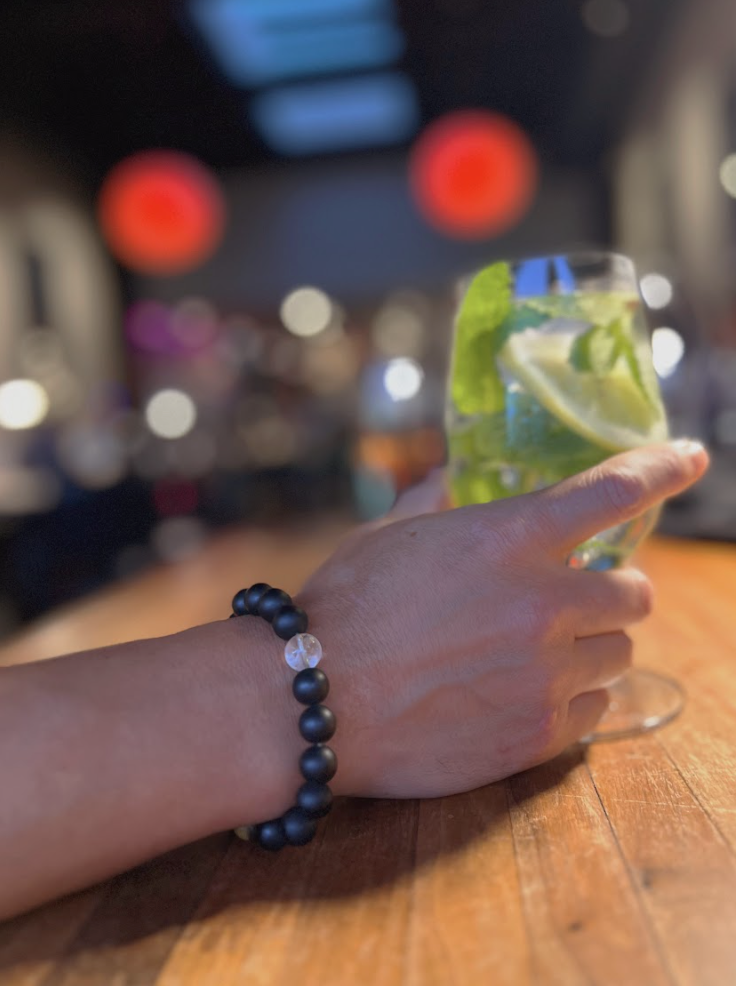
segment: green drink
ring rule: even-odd
[[[665,440],[668,432],[633,266],[626,258],[609,255],[587,255],[581,258],[553,258],[492,265],[473,277],[462,303],[457,321],[446,414],[451,490],[456,505],[484,502],[533,491],[594,465],[612,454],[639,445]],[[602,569],[620,564],[652,526],[656,517],[652,514],[602,533],[579,547],[569,562],[575,566]]]

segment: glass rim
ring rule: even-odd
[[[616,250],[593,246],[571,247],[566,251],[495,257],[456,278],[454,283],[458,304],[476,275],[487,266],[506,263],[514,280],[523,275],[523,270],[526,265],[533,267],[542,264],[546,264],[547,276],[552,275],[552,279],[568,285],[566,293],[578,290],[577,283],[589,280],[607,281],[609,285],[605,290],[628,291],[641,297],[639,276],[634,259]],[[526,293],[546,294],[546,290]],[[539,278],[541,273],[537,270],[534,278]]]
[[[633,258],[616,250],[593,247],[588,248],[583,247],[545,253],[527,254],[510,258],[505,261],[515,268],[521,264],[536,260],[546,260],[551,262],[558,258],[563,259],[574,265],[597,262],[610,262],[613,267],[636,276],[636,266]],[[504,262],[504,258],[499,258],[499,262]]]

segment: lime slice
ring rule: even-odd
[[[619,360],[604,377],[577,370],[567,361],[574,338],[571,333],[545,333],[534,330],[527,330],[510,336],[499,354],[499,361],[550,413],[574,432],[605,449],[616,451],[667,439],[667,426],[665,414],[660,398],[647,400],[625,360]]]

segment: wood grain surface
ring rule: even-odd
[[[635,631],[637,663],[678,677],[688,692],[687,706],[676,722],[648,736],[569,751],[556,761],[492,786],[450,798],[424,801],[340,801],[309,847],[270,857],[224,833],[185,847],[98,886],[0,926],[0,983],[4,986],[293,986],[345,986],[364,983],[386,986],[467,986],[471,984],[569,986],[734,986],[736,979],[736,547],[652,539],[638,558],[658,589],[655,614]],[[263,579],[293,590],[337,541],[342,529],[333,525],[297,532],[237,531],[221,536],[188,562],[156,570],[49,617],[0,650],[0,664],[27,661],[121,640],[162,634],[222,616],[233,587]]]

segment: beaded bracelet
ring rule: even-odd
[[[235,594],[232,603],[232,617],[256,615],[271,623],[277,635],[286,641],[285,658],[288,665],[297,672],[292,684],[292,691],[297,701],[306,706],[299,719],[300,735],[310,744],[300,756],[299,765],[305,781],[297,792],[296,803],[282,817],[254,825],[241,826],[234,831],[241,838],[256,842],[264,849],[276,851],[287,845],[301,846],[310,842],[316,833],[318,819],[326,815],[331,809],[333,797],[327,783],[336,773],[337,759],[333,750],[324,743],[334,735],[337,722],[332,711],[322,704],[329,691],[329,681],[324,672],[316,667],[322,656],[322,647],[317,638],[308,633],[308,617],[304,610],[295,605],[288,593],[263,583],[258,583]]]

